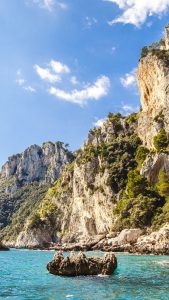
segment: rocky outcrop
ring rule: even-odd
[[[159,153],[161,154],[155,153],[151,153],[146,159],[142,165],[140,172],[141,174],[147,178],[151,185],[154,185],[157,181],[160,170],[163,170],[169,177],[169,155],[166,153]]]
[[[127,171],[137,164],[134,160],[134,155],[137,145],[141,142],[134,133],[135,131],[136,123],[129,124],[126,118],[118,115],[108,119],[101,128],[90,131],[89,135],[82,148],[77,152],[75,161],[67,168],[58,181],[53,185],[25,225],[22,235],[26,237],[32,236],[36,229],[40,235],[38,239],[37,234],[35,239],[41,241],[44,228],[48,231],[48,236],[52,237],[53,243],[57,238],[62,244],[67,243],[77,243],[82,242],[90,238],[94,238],[101,235],[105,235],[109,233],[113,225],[114,221],[112,211],[117,200],[120,196],[127,180]],[[27,246],[29,238],[24,238],[21,242]],[[129,155],[125,152],[129,150]],[[122,166],[124,163],[124,171]]]
[[[10,249],[8,247],[4,245],[0,242],[0,251],[8,251]]]
[[[47,266],[48,271],[52,274],[55,275],[72,276],[103,275],[112,275],[112,274],[117,267],[117,260],[114,254],[110,253],[106,254],[103,258],[99,257],[86,257],[86,256],[82,251],[78,254],[73,253],[68,257],[64,257],[61,252],[57,252],[54,257],[53,261],[49,262]]]
[[[51,241],[51,237],[49,231],[47,234],[43,227],[43,232],[38,229],[36,234],[35,231],[27,236],[23,234],[18,237],[18,235],[23,229],[27,218],[32,213],[39,202],[43,199],[45,194],[53,182],[57,180],[63,170],[72,160],[74,158],[71,152],[66,149],[63,143],[59,142],[55,143],[48,142],[43,144],[42,147],[34,145],[25,150],[23,153],[10,157],[8,161],[3,166],[0,175],[0,238],[6,242],[15,243],[20,247],[25,246],[30,242],[30,246],[35,245],[39,242],[41,244]]]
[[[44,143],[41,147],[37,145],[33,145],[20,154],[15,155],[9,158],[7,162],[2,166],[1,175],[2,177],[7,179],[12,176],[16,176],[19,182],[24,183],[30,183],[36,180],[40,181],[44,181],[50,184],[54,182],[60,175],[66,165],[72,161],[73,155],[67,150],[63,147],[63,143],[59,142],[55,143],[50,142]]]
[[[134,247],[133,251],[144,254],[149,254],[151,253],[156,254],[169,255],[169,226],[167,223],[164,227],[157,231],[151,233],[151,234],[140,237]]]
[[[146,55],[142,55],[139,63],[137,75],[137,79],[140,92],[141,100],[141,111],[139,116],[138,131],[140,137],[148,148],[154,148],[153,140],[161,128],[165,128],[166,132],[169,133],[169,75],[168,52],[168,42],[169,30],[167,26],[163,49],[157,45],[157,48],[149,47],[148,48]]]
[[[16,240],[15,245],[16,248],[34,248],[43,247],[47,247],[53,242],[57,242],[57,240],[54,240],[50,234],[49,230],[42,229],[44,230],[42,232],[40,229],[36,229],[28,232],[21,231]]]
[[[150,53],[145,57],[141,59],[139,64],[137,76],[138,80],[138,84],[140,92],[141,98],[141,107],[142,109],[140,113],[139,119],[138,132],[140,137],[148,148],[154,148],[153,138],[154,138],[162,127],[164,127],[168,133],[169,131],[169,84],[168,86],[169,78],[169,68],[165,64],[163,60]],[[160,119],[160,114],[162,115],[162,119]]]

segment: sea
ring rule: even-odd
[[[0,299],[21,300],[96,300],[114,300],[130,300],[134,299],[141,300],[169,300],[169,256],[144,256],[123,254],[117,253],[118,267],[116,271],[109,277],[89,276],[85,277],[81,276],[72,278],[56,276],[49,274],[46,268],[47,263],[52,259],[54,252],[50,251],[16,250],[12,249],[8,252],[0,252]],[[100,252],[88,252],[87,255],[104,255]]]

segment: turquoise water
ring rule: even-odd
[[[0,299],[23,300],[29,299],[34,300],[61,300],[65,299],[70,300],[100,300],[104,299],[111,300],[130,300],[135,299],[144,300],[169,300],[169,256],[144,256],[118,255],[118,270],[110,277],[105,278],[101,277],[88,277],[66,278],[55,276],[48,274],[46,267],[47,262],[53,257],[54,252],[31,251],[23,250],[12,250],[8,252],[0,252]]]

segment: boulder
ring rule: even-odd
[[[78,276],[97,275],[101,274],[102,275],[111,275],[117,267],[117,260],[114,254],[112,253],[108,253],[103,256],[105,257],[86,257],[86,255],[82,252],[78,252],[80,253],[76,254],[72,252],[69,257],[64,257],[61,251],[57,251],[55,255],[53,260],[47,264],[47,268],[49,272],[50,273],[54,275],[73,276]]]
[[[153,253],[153,254],[164,255],[169,255],[169,224],[166,224],[166,225],[157,231],[150,234],[149,235],[145,235],[139,238],[137,242],[134,246],[135,253],[136,252],[148,254]]]
[[[118,236],[114,238],[110,239],[109,238],[108,244],[116,247],[117,246],[123,246],[127,244],[131,244],[135,243],[142,233],[141,229],[137,228],[139,229],[126,229],[122,230]]]

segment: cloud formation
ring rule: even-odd
[[[42,80],[43,80],[47,81],[51,83],[55,83],[61,81],[61,80],[60,76],[51,72],[52,71],[47,68],[43,68],[38,65],[35,65],[34,67],[36,71],[36,72]]]
[[[98,23],[98,20],[94,17],[88,17],[88,15],[85,19],[84,23],[84,27],[87,29],[92,29],[90,28]]]
[[[64,90],[55,88],[56,87],[51,87],[48,91],[50,94],[55,96],[55,97],[60,99],[66,101],[73,103],[78,104],[81,106],[84,106],[88,101],[93,100],[98,100],[103,97],[107,95],[109,91],[110,85],[110,79],[106,76],[100,76],[102,77],[98,78],[94,84],[91,84],[85,88],[80,90],[73,90],[70,92],[68,92]]]
[[[123,86],[123,87],[127,88],[132,86],[136,86],[136,74],[137,70],[135,67],[130,73],[126,73],[124,76],[120,78],[121,83]]]
[[[49,65],[50,65],[54,72],[59,74],[66,73],[70,73],[70,70],[68,66],[58,61],[52,60],[51,60]]]
[[[16,81],[15,79],[16,84],[23,88],[25,90],[32,93],[37,91],[36,90],[36,89],[30,85],[27,84],[27,82],[23,77],[21,70],[19,69],[16,74]]]
[[[48,68],[43,68],[36,64],[34,67],[36,72],[42,80],[47,81],[51,83],[61,82],[61,75],[63,74],[67,74],[71,72],[68,66],[60,62],[55,60],[51,60],[48,65]]]
[[[112,25],[115,23],[118,23],[131,24],[137,27],[139,27],[144,23],[145,23],[148,18],[149,17],[154,15],[159,17],[163,14],[167,12],[169,9],[169,0],[104,0],[102,1],[111,2],[119,6],[119,7],[122,12],[122,14],[118,17],[112,20],[109,24]]]
[[[126,115],[130,114],[134,112],[138,112],[139,110],[139,106],[135,106],[128,104],[124,104],[124,106],[123,104],[121,108],[123,112],[125,115]]]
[[[93,125],[97,127],[102,127],[103,124],[106,120],[106,118],[102,118],[104,119],[99,119],[94,122]]]
[[[62,9],[67,9],[67,5],[63,2],[61,2],[54,0],[32,0],[34,4],[36,4],[41,8],[43,8],[49,11],[50,12],[52,12],[56,6],[57,7],[58,7]]]

